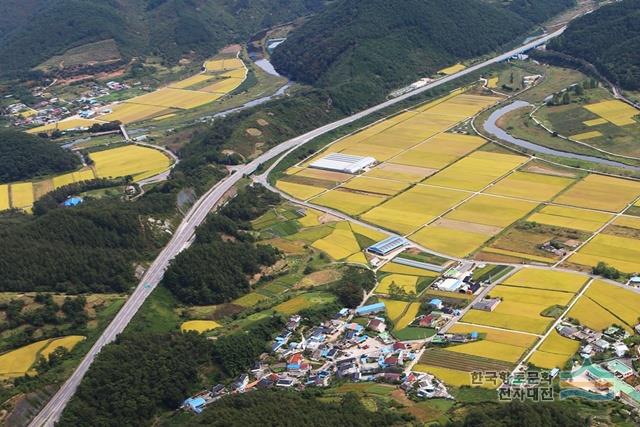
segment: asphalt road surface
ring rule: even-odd
[[[522,53],[545,43],[549,40],[560,35],[564,28],[505,53],[449,76],[444,77],[423,87],[382,103],[363,111],[329,124],[287,141],[271,149],[249,163],[236,168],[235,172],[219,182],[200,198],[185,217],[168,244],[161,252],[147,271],[139,284],[118,313],[86,355],[74,372],[29,425],[30,427],[53,426],[60,417],[66,405],[73,395],[94,359],[104,346],[115,340],[116,336],[122,332],[163,277],[164,272],[173,258],[189,245],[196,229],[225,194],[229,190],[245,175],[250,175],[262,164],[314,139],[319,136],[424,92],[457,79],[493,64],[501,62],[517,54]]]

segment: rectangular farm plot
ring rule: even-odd
[[[372,194],[360,193],[342,190],[331,190],[317,197],[310,200],[310,202],[319,205],[324,206],[344,212],[350,215],[358,215],[385,201],[388,197]]]
[[[95,179],[94,173],[92,169],[86,169],[75,172],[73,172],[53,177],[53,185],[55,189],[70,184],[83,181]]]
[[[473,355],[498,360],[514,363],[518,361],[523,354],[525,349],[524,348],[507,344],[487,341],[483,340],[479,340],[474,342],[447,347],[447,351]]]
[[[623,326],[630,334],[633,330],[617,317],[587,296],[583,294],[567,314],[567,317],[578,320],[581,324],[590,328],[596,331],[601,331],[615,324]]]
[[[513,155],[494,153],[477,151],[458,161],[425,181],[426,184],[468,190],[478,191],[485,187],[493,181],[526,162],[527,158]]]
[[[581,133],[579,134],[571,135],[570,138],[579,141],[584,141],[595,138],[603,136],[601,132],[597,131],[590,131],[588,132]]]
[[[614,220],[613,225],[639,230],[640,230],[640,217],[624,216],[619,216]]]
[[[312,246],[315,248],[327,253],[332,259],[337,260],[344,259],[355,253],[359,252],[361,248],[354,234],[348,226],[349,225],[345,221],[346,227],[342,226],[343,227],[336,226],[332,233],[327,236],[313,242]]]
[[[640,114],[640,111],[621,101],[617,100],[608,100],[610,101],[605,101],[594,104],[586,105],[584,108],[618,126],[623,126],[636,123],[634,117]]]
[[[596,126],[601,125],[608,123],[607,119],[599,118],[597,119],[595,119],[584,121],[583,124],[588,127]]]
[[[527,221],[532,222],[559,227],[591,232],[597,231],[611,219],[613,215],[608,213],[591,211],[583,209],[559,206],[553,205],[549,205],[537,212],[527,218]]]
[[[308,185],[299,184],[280,180],[276,183],[276,187],[281,190],[300,200],[306,200],[319,194],[327,190],[321,187],[317,187]]]
[[[432,169],[406,165],[391,163],[383,163],[364,174],[364,176],[385,179],[390,179],[410,183],[416,183],[437,172],[437,169]]]
[[[34,202],[33,184],[30,182],[25,183],[11,184],[11,199],[12,207],[18,209],[30,209]]]
[[[603,234],[599,234],[592,239],[575,254],[569,258],[569,262],[589,266],[596,266],[598,262],[602,261],[626,273],[631,273],[640,271],[640,241],[630,238]]]
[[[197,90],[199,91],[211,93],[226,94],[231,92],[238,88],[243,82],[243,79],[229,78],[219,80],[213,83]]]
[[[600,280],[595,280],[586,292],[585,295],[604,308],[614,314],[630,327],[638,324],[638,317],[640,317],[640,294],[636,293],[631,290],[609,284]]]
[[[178,89],[185,89],[195,85],[215,78],[214,76],[207,74],[198,74],[187,78],[170,84],[170,87]]]
[[[154,92],[134,98],[128,101],[131,103],[141,104],[168,108],[189,109],[198,107],[214,101],[222,96],[219,94],[188,90],[167,88],[163,88]]]
[[[375,293],[389,294],[393,286],[395,286],[401,289],[408,294],[411,293],[416,293],[416,288],[418,277],[409,275],[397,274],[391,274],[384,277],[376,288]]]
[[[231,58],[229,59],[213,59],[205,62],[204,66],[207,71],[211,72],[231,70],[244,67],[244,64],[241,59],[237,58]]]
[[[463,317],[462,322],[498,327],[537,334],[542,334],[552,322],[552,318],[540,316],[541,312],[554,305],[567,305],[573,297],[572,293],[536,289],[518,288],[500,285],[491,291],[490,296],[501,298],[501,302],[493,312],[489,312],[472,309]]]
[[[553,291],[561,291],[574,293],[578,292],[587,281],[588,277],[580,274],[558,271],[547,270],[531,268],[525,268],[508,277],[502,284],[517,287],[552,290]]]
[[[429,222],[467,197],[468,193],[460,191],[417,185],[361,216],[370,223],[379,225],[388,229],[406,234]]]
[[[486,143],[481,137],[455,134],[441,133],[414,147],[410,150],[394,158],[392,162],[403,164],[422,167],[439,169],[444,167],[474,150]]]
[[[474,332],[480,334],[483,340],[513,346],[520,347],[524,350],[532,346],[537,341],[537,337],[534,335],[499,329],[459,323],[456,323],[447,331],[451,333],[462,334],[467,334]]]
[[[394,195],[406,189],[409,185],[408,183],[384,179],[372,178],[370,177],[360,176],[354,178],[342,185],[343,188],[390,196]]]
[[[537,207],[537,203],[514,199],[510,199],[480,194],[474,197],[457,208],[445,216],[445,219],[449,219],[498,227],[505,227],[518,220]]]
[[[511,174],[494,185],[486,191],[486,193],[520,198],[538,201],[548,201],[573,182],[573,179],[549,175],[545,175],[519,171]]]
[[[439,253],[462,258],[475,251],[494,235],[490,234],[449,228],[439,225],[431,224],[412,234],[409,238],[427,248]],[[470,229],[474,224],[469,224]]]
[[[556,203],[586,208],[596,209],[614,212],[619,212],[636,199],[640,194],[640,182],[592,174],[588,176],[555,199]]]
[[[126,102],[113,106],[112,112],[99,117],[100,120],[109,121],[119,121],[126,124],[165,115],[175,110],[160,106],[146,105],[127,102]]]
[[[9,190],[9,186],[7,185],[0,185],[0,211],[10,209]]]

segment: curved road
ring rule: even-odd
[[[114,341],[117,335],[121,333],[163,277],[164,272],[173,258],[190,244],[197,226],[201,224],[227,191],[231,189],[243,176],[252,174],[262,164],[308,142],[317,137],[340,127],[353,122],[426,91],[447,83],[486,67],[505,60],[516,54],[522,53],[545,43],[549,40],[562,34],[564,27],[555,32],[488,60],[470,67],[456,74],[445,77],[425,86],[350,116],[326,125],[287,141],[271,149],[249,163],[237,168],[235,172],[216,184],[195,203],[176,230],[171,240],[158,256],[147,271],[138,285],[125,304],[86,355],[73,373],[29,425],[30,427],[53,426],[60,417],[66,405],[73,395],[94,359],[104,346]]]

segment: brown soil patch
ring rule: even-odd
[[[34,194],[35,199],[37,200],[46,194],[50,192],[54,191],[54,188],[52,179],[48,179],[40,182],[35,182],[33,186]]]
[[[542,174],[556,176],[574,178],[576,177],[576,174],[568,170],[563,170],[558,168],[554,168],[549,166],[545,166],[540,164],[532,164],[526,165],[523,169],[523,171]]]
[[[576,264],[569,262],[564,262],[558,267],[568,269],[586,273],[590,273],[592,272],[592,268],[591,266],[587,266]]]
[[[494,235],[498,234],[503,229],[500,227],[498,227],[481,224],[467,222],[455,220],[447,219],[443,218],[435,222],[435,225],[441,226],[449,229],[465,231]]]
[[[342,219],[331,214],[327,213],[323,214],[324,215],[319,216],[318,220],[320,224],[325,224],[327,223],[341,221]]]
[[[330,189],[334,187],[340,183],[330,180],[325,180],[295,175],[290,175],[283,178],[282,181],[311,186],[323,188]]]
[[[504,255],[484,252],[478,252],[474,257],[475,260],[480,261],[496,263],[508,263],[512,264],[525,263],[521,258],[512,257]]]
[[[640,230],[632,228],[614,225],[609,225],[603,232],[605,234],[635,239],[640,239]]]
[[[315,178],[323,180],[328,180],[338,182],[343,182],[352,177],[352,175],[344,173],[323,170],[317,169],[308,168],[301,171],[295,174],[296,176],[300,177]]]
[[[231,44],[221,49],[220,53],[225,54],[231,54],[240,52],[242,48],[241,45],[237,44]]]
[[[260,118],[261,119],[257,119],[256,122],[259,126],[264,127],[269,125],[269,122],[265,120]]]
[[[253,128],[249,128],[244,131],[249,135],[255,137],[261,136],[263,133],[259,129]]]

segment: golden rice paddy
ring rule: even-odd
[[[320,187],[316,187],[308,185],[300,184],[279,180],[276,184],[277,188],[294,197],[301,200],[306,200],[319,194],[325,191],[325,189]]]
[[[47,356],[56,348],[61,346],[71,350],[76,344],[84,339],[84,337],[78,336],[71,336],[54,339],[46,339],[30,344],[0,355],[0,378],[11,378],[25,375],[30,372],[31,368],[36,361],[39,355]],[[42,353],[47,349],[45,354]]]
[[[522,217],[537,207],[537,203],[515,199],[511,199],[480,194],[472,198],[445,216],[445,218],[454,220],[500,227],[505,227]]]
[[[553,226],[573,229],[590,232],[594,232],[600,228],[612,218],[612,214],[562,206],[549,205],[537,212],[527,218],[527,221]]]
[[[467,197],[468,193],[460,191],[427,186],[418,185],[362,215],[363,219],[391,230],[407,234],[430,221]]]
[[[567,318],[577,319],[581,324],[597,331],[602,331],[614,324],[620,325],[630,332],[632,331],[629,327],[623,323],[620,319],[585,295],[578,300],[567,314]]]
[[[631,273],[640,271],[640,241],[636,239],[624,237],[603,234],[599,234],[592,239],[575,254],[569,258],[569,262],[589,266],[595,266],[598,262],[602,261],[624,272]]]
[[[427,179],[424,183],[433,185],[466,190],[478,191],[505,174],[526,162],[528,158],[520,156],[496,153],[476,151],[433,176]]]
[[[410,183],[416,183],[438,171],[433,169],[412,166],[390,163],[385,163],[377,166],[364,174],[364,176],[385,179],[390,179]]]
[[[517,288],[509,286],[499,285],[491,291],[490,296],[501,298],[501,302],[493,312],[489,312],[471,309],[463,318],[462,322],[498,327],[512,330],[540,334],[544,332],[552,322],[552,318],[540,316],[541,311],[554,305],[567,305],[573,297],[573,293],[527,288]]]
[[[197,84],[211,80],[215,78],[214,76],[208,74],[204,74],[200,73],[202,74],[197,74],[188,78],[175,82],[169,85],[169,87],[180,89],[186,89]]]
[[[485,327],[474,325],[456,323],[447,331],[451,333],[464,334],[468,334],[472,332],[476,332],[483,335],[482,339],[486,341],[510,345],[525,349],[530,347],[537,341],[537,337],[533,335]]]
[[[571,135],[570,138],[575,140],[582,141],[583,141],[603,136],[601,132],[597,131],[590,131],[588,132],[581,133],[579,134]]]
[[[384,302],[387,317],[394,323],[401,317],[409,305],[409,303],[404,301],[395,300],[389,299],[382,299],[379,301]]]
[[[214,101],[220,98],[219,94],[179,89],[173,89],[167,87],[155,91],[129,100],[129,103],[141,104],[169,108],[188,109],[195,108]]]
[[[407,294],[412,293],[416,294],[416,288],[418,277],[416,276],[397,274],[391,274],[382,278],[379,284],[375,289],[376,293],[389,294],[391,289],[392,285],[396,286],[401,289]]]
[[[350,222],[349,224],[353,232],[364,236],[375,241],[380,241],[390,236],[386,234],[362,225],[356,223]]]
[[[227,78],[225,79],[219,80],[212,84],[199,89],[199,91],[222,94],[230,93],[239,87],[243,83],[244,79],[236,78]]]
[[[222,325],[214,321],[208,320],[193,320],[189,321],[183,322],[180,328],[182,332],[193,331],[201,333],[218,328]]]
[[[583,275],[576,273],[529,268],[524,268],[507,278],[502,285],[507,285],[527,288],[553,290],[554,291],[562,291],[574,293],[578,292],[582,286],[586,283],[587,277]]]
[[[100,119],[106,121],[119,121],[126,124],[151,118],[165,116],[172,113],[173,110],[163,106],[147,105],[129,102],[125,102],[115,105],[111,108],[112,112],[101,116]]]
[[[640,114],[640,111],[639,111],[628,104],[618,100],[611,100],[607,101],[603,101],[595,104],[586,105],[584,108],[618,126],[623,126],[636,123],[634,117]]]
[[[490,234],[480,233],[476,232],[452,229],[436,225],[430,225],[421,229],[414,234],[410,236],[410,239],[431,250],[443,254],[461,258],[470,254],[481,246],[492,237]]]
[[[10,209],[9,190],[9,186],[7,185],[0,185],[0,211]]]
[[[467,67],[460,63],[458,63],[449,67],[442,69],[438,71],[438,74],[451,75],[459,72],[465,69]]]
[[[90,128],[93,124],[100,123],[100,121],[96,120],[77,118],[68,118],[55,123],[52,123],[41,126],[27,130],[27,132],[32,134],[36,134],[44,132],[50,132],[55,130],[64,131],[72,129],[81,128]]]
[[[46,358],[58,348],[62,347],[68,350],[72,350],[77,344],[85,340],[87,338],[83,336],[74,335],[70,335],[72,336],[67,336],[53,339],[40,351],[40,355]]]
[[[441,133],[418,145],[394,158],[392,162],[405,165],[439,169],[446,166],[481,146],[486,142],[480,137],[456,134]]]
[[[640,217],[624,216],[620,216],[614,220],[613,225],[630,228],[638,230],[640,230]]]
[[[133,145],[128,145],[122,147],[91,153],[90,156],[95,164],[96,175],[101,178],[112,177],[121,177],[129,175],[133,176],[135,180],[141,180],[156,175],[161,172],[166,170],[170,167],[171,162],[167,156],[160,151],[150,148]]]
[[[582,123],[588,127],[596,126],[608,123],[607,119],[599,118],[598,119],[594,119],[586,121],[585,121]]]
[[[394,330],[398,331],[403,329],[410,325],[416,317],[419,311],[421,303],[419,302],[413,302],[408,305],[403,315],[394,321]]]
[[[521,347],[497,342],[493,342],[482,340],[473,342],[447,347],[448,351],[478,356],[498,360],[514,363],[518,361],[526,349]]]
[[[491,89],[494,89],[498,87],[499,77],[492,77],[487,80],[487,87]]]
[[[336,189],[337,190],[331,190],[311,200],[312,203],[338,210],[351,215],[358,215],[385,201],[388,197],[372,194],[358,193]]]
[[[497,183],[487,190],[487,193],[492,194],[520,198],[537,201],[548,201],[573,182],[573,180],[569,178],[518,171],[511,174]]]
[[[614,212],[618,212],[623,209],[640,195],[640,182],[610,177],[599,175],[591,174],[562,194],[555,199],[557,203],[580,207],[604,210]]]
[[[540,368],[551,369],[556,368],[562,368],[572,356],[560,354],[547,352],[545,352],[537,349],[529,359],[528,362],[533,365]]]
[[[501,255],[505,255],[509,257],[513,257],[522,259],[526,260],[535,261],[541,263],[548,263],[546,264],[554,263],[557,261],[555,258],[543,257],[522,252],[518,252],[514,251],[497,248],[490,247],[486,247],[482,249],[482,253],[491,253]]]
[[[339,260],[346,258],[355,253],[359,252],[361,249],[359,244],[355,236],[349,227],[348,222],[342,222],[344,223],[337,224],[332,233],[321,239],[315,241],[312,245],[315,248],[327,253],[332,259]],[[343,224],[348,228],[340,227],[337,226]]]
[[[595,280],[585,294],[595,302],[614,314],[629,326],[634,326],[639,323],[640,311],[640,294],[634,292],[599,280]]]
[[[390,196],[394,195],[406,189],[410,185],[404,182],[403,182],[374,178],[364,176],[360,176],[350,180],[341,187],[343,188]]]
[[[56,189],[63,186],[87,180],[95,179],[95,176],[93,170],[89,168],[86,168],[78,171],[56,176],[52,179],[54,188]]]
[[[30,181],[26,183],[21,183],[11,184],[11,199],[12,207],[18,209],[30,209],[33,204],[34,200],[33,185]]]
[[[233,70],[239,68],[243,68],[244,64],[241,59],[237,58],[232,58],[228,59],[215,59],[207,61],[203,64],[207,72],[216,72],[229,70]]]

